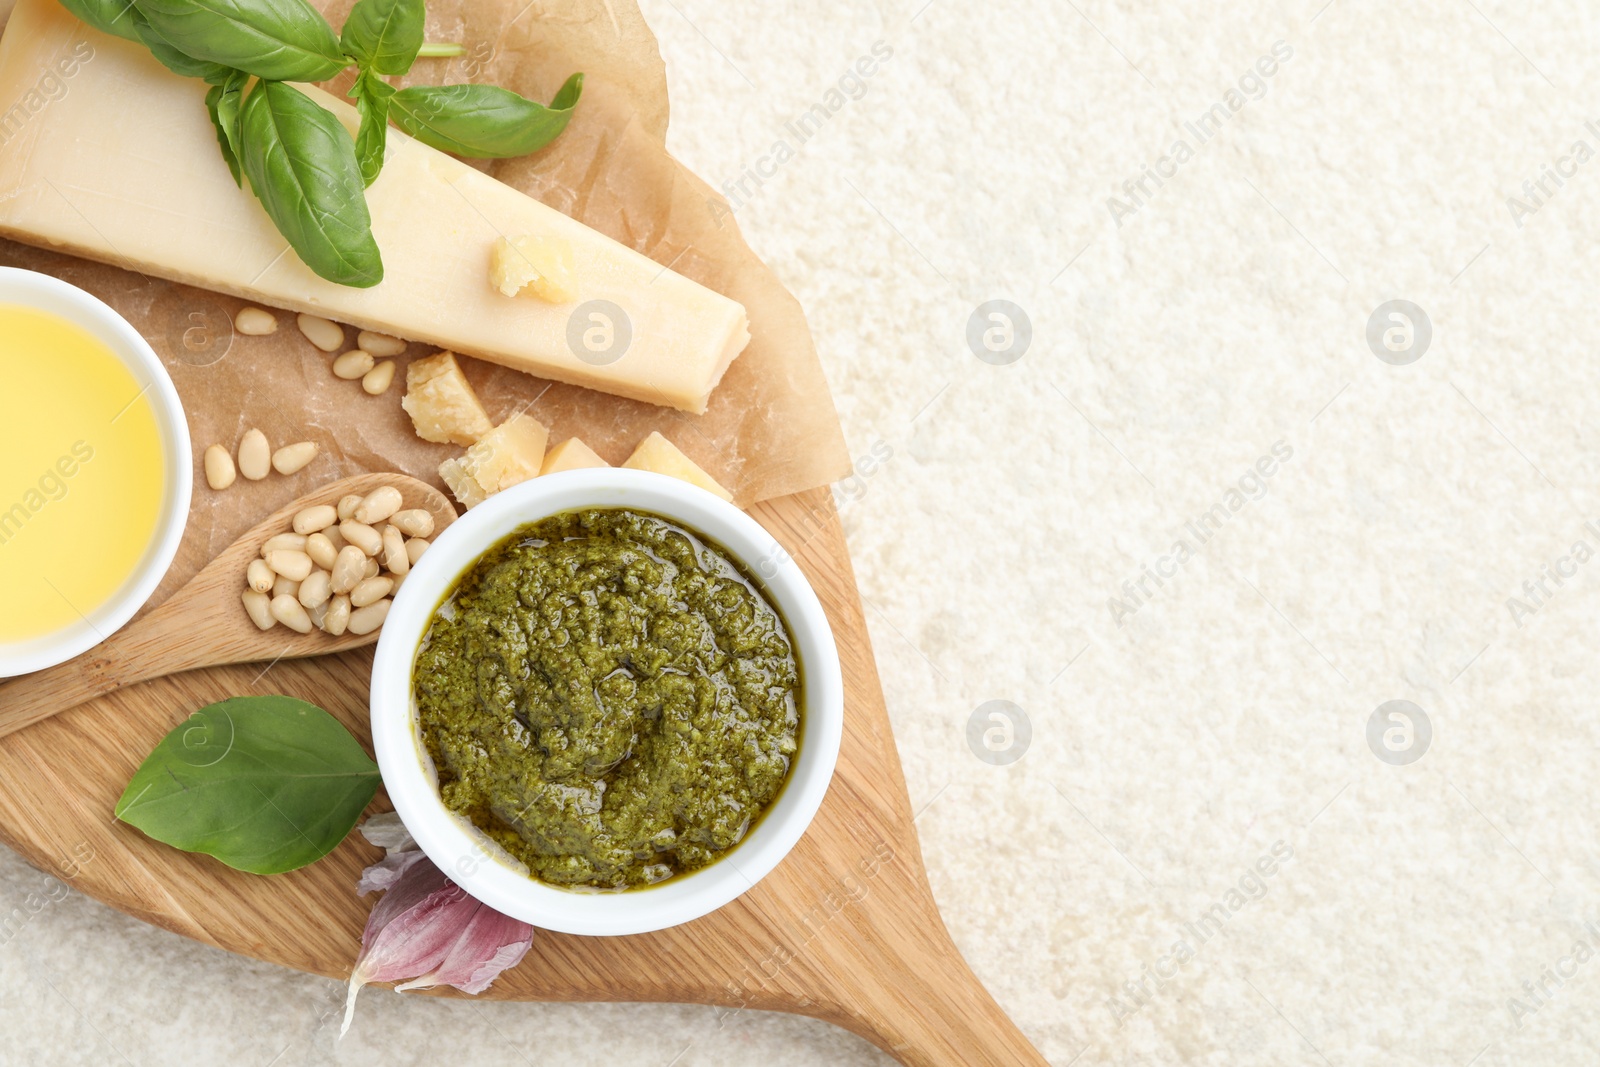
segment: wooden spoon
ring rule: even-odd
[[[256,661],[308,657],[340,652],[374,643],[380,632],[332,636],[317,629],[303,635],[280,625],[263,632],[248,617],[241,602],[246,569],[268,537],[290,530],[293,515],[315,504],[335,504],[346,494],[364,495],[385,484],[401,489],[404,508],[422,508],[433,514],[436,534],[456,518],[455,508],[441,491],[416,479],[398,474],[370,473],[336,481],[282,507],[242,535],[165,602],[76,659],[0,684],[0,737],[129,684],[197,668]]]

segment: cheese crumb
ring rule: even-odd
[[[491,285],[506,297],[529,296],[550,303],[570,303],[576,298],[572,245],[563,238],[524,235],[512,239],[496,238],[491,255],[489,279]]]
[[[411,416],[417,435],[427,441],[471,445],[493,428],[493,424],[460,367],[453,352],[444,351],[412,363],[407,369],[407,391],[402,400],[402,408]]]
[[[539,475],[548,437],[547,428],[526,414],[517,414],[484,435],[460,458],[443,461],[439,469],[440,475],[460,502],[470,509],[494,494]]]
[[[714,479],[658,432],[652,432],[635,450],[623,466],[627,468],[650,471],[678,478],[700,487],[731,503],[732,495]]]

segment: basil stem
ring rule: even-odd
[[[360,123],[356,139],[356,153],[364,184],[369,187],[381,171],[385,156],[387,125],[391,99],[397,91],[370,71],[362,71],[350,92],[355,97]]]
[[[443,42],[425,42],[418,51],[418,58],[450,58],[465,54],[465,46],[459,43]]]
[[[547,144],[563,131],[581,94],[583,74],[571,75],[547,108],[506,89],[488,85],[464,84],[436,87],[415,86],[398,91],[391,102],[391,116],[396,125],[427,145],[464,156],[480,158],[505,158],[528,154]]]
[[[132,0],[61,0],[62,5],[73,15],[95,29],[142,44],[134,25],[132,16],[134,8]]]
[[[213,85],[206,98],[206,105],[217,134],[220,151],[237,185],[242,186],[241,171],[238,157],[239,153],[240,131],[239,115],[244,87],[250,76],[244,72],[233,70],[223,82]]]
[[[241,113],[241,165],[255,195],[304,263],[320,277],[339,284],[366,289],[382,281],[383,269],[364,195],[364,184],[352,137],[338,119],[291,85],[265,80],[258,83],[245,100]]]
[[[423,44],[425,16],[424,0],[358,0],[343,24],[341,42],[343,51],[357,61],[363,70],[382,75],[402,75],[409,71]]]
[[[304,0],[138,0],[135,6],[159,36],[187,56],[238,69],[268,80],[317,81],[332,77],[349,65],[338,39],[322,15]]]
[[[374,794],[381,779],[376,765],[343,725],[317,706],[284,695],[233,698],[200,709],[169,733],[140,765],[116,805],[115,816],[154,839],[186,851],[206,853],[239,870],[260,874],[275,874],[300,868],[325,856],[345,838]]]

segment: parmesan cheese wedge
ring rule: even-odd
[[[53,0],[19,0],[0,39],[0,235],[383,333],[434,344],[548,378],[693,412],[703,412],[713,388],[749,340],[745,308],[463,163],[390,128],[384,170],[366,194],[384,264],[385,280],[366,290],[325,282],[302,264],[250,192],[234,186],[203,102],[206,85],[168,72],[141,46],[89,29]],[[532,235],[565,242],[572,248],[572,305],[506,298],[489,284],[490,257],[497,239]],[[304,90],[354,132],[359,118],[349,104],[310,86]]]
[[[446,351],[413,362],[407,369],[407,391],[400,405],[410,416],[418,436],[431,442],[471,445],[491,431],[493,425],[481,402],[462,371],[453,353]]]
[[[637,446],[634,452],[623,465],[625,468],[649,471],[677,478],[695,485],[727,501],[732,501],[732,494],[683,453],[659,432],[653,432]]]
[[[439,468],[439,474],[460,502],[470,509],[494,494],[539,475],[548,435],[547,428],[526,414],[516,414],[471,445],[462,457],[444,461]]]
[[[609,467],[608,463],[579,438],[573,436],[552,448],[546,455],[539,472],[541,476],[567,470]]]

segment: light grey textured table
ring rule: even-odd
[[[1231,4],[765,4],[646,0],[670,67],[675,152],[738,199],[740,225],[807,308],[862,475],[839,495],[926,854],[944,918],[975,969],[1053,1063],[1515,1065],[1595,1061],[1600,903],[1594,788],[1600,561],[1577,559],[1600,548],[1600,368],[1593,294],[1600,277],[1600,160],[1600,124],[1588,129],[1600,16],[1583,3],[1317,1]],[[48,903],[0,948],[0,1061],[23,1063],[802,1065],[887,1063],[863,1042],[820,1024],[747,1012],[720,1030],[710,1008],[452,1003],[369,992],[353,1034],[337,1049],[320,1019],[340,995],[335,985],[203,949],[72,895]],[[0,856],[0,908],[46,899],[51,879]],[[968,321],[992,299],[1020,306],[1032,329],[1024,351],[1018,319]],[[1022,708],[1032,734],[1021,757],[1020,718],[968,720],[994,699]],[[1372,732],[1368,720],[1392,699],[1420,708]],[[1393,299],[1420,307],[1401,320],[1373,313]],[[789,124],[821,103],[803,142]],[[878,46],[870,77],[848,73]]]

